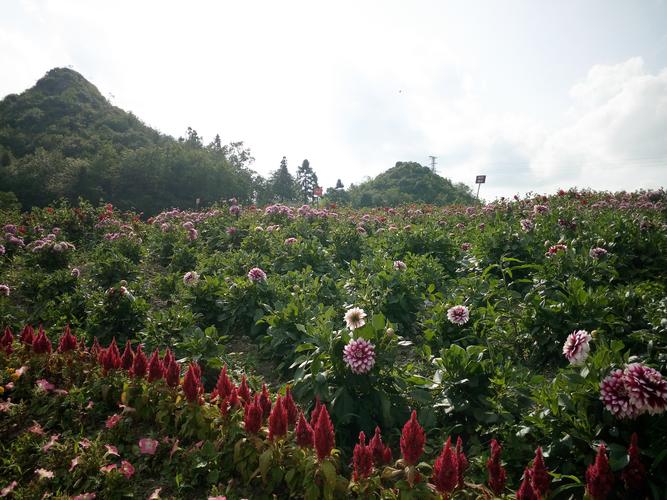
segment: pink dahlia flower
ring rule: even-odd
[[[345,346],[343,351],[344,353],[343,358],[345,362],[355,374],[363,374],[369,372],[373,367],[375,363],[375,356],[374,345],[370,342],[364,339],[355,339],[357,340],[352,340]]]
[[[599,247],[595,247],[597,248],[592,248],[589,253],[589,256],[594,259],[597,260],[607,255],[608,251],[606,249]]]
[[[625,383],[629,396],[631,402],[636,406],[642,410],[652,414],[663,413],[667,408],[667,380],[663,379],[661,373],[654,369],[638,363],[634,363],[627,366],[624,372]]]
[[[10,288],[8,285],[4,284],[0,284],[0,296],[3,295],[8,297],[10,294]]]
[[[528,219],[522,219],[520,222],[523,231],[527,232],[531,231],[534,227],[534,224],[532,220]]]
[[[352,330],[359,328],[365,325],[365,317],[367,316],[364,310],[360,308],[356,307],[348,310],[344,317],[347,327]]]
[[[198,281],[199,280],[199,276],[197,272],[193,271],[188,271],[183,277],[183,283],[187,286],[191,286],[195,285]]]
[[[569,334],[563,347],[563,354],[573,366],[582,366],[589,354],[590,350],[590,345],[589,343],[592,337],[586,330],[580,330]]]
[[[600,398],[608,411],[617,418],[629,418],[634,419],[641,413],[640,410],[631,400],[625,383],[624,370],[616,369],[600,383]]]
[[[251,282],[264,282],[267,280],[267,276],[265,272],[261,269],[257,267],[254,267],[249,271],[247,275]]]
[[[403,261],[399,260],[395,260],[393,264],[394,269],[401,271],[405,271],[407,268],[407,266]]]
[[[547,256],[551,256],[555,255],[560,252],[564,252],[567,251],[567,246],[563,244],[558,244],[551,246],[548,250],[545,255]]]
[[[462,325],[468,322],[469,318],[469,309],[465,306],[461,305],[457,305],[448,309],[447,316],[450,322],[458,325]]]

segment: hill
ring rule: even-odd
[[[442,177],[416,162],[397,162],[395,166],[382,173],[373,179],[358,185],[349,187],[349,197],[353,206],[360,207],[394,206],[405,203],[425,203],[442,205],[458,203],[465,204],[475,203],[475,199],[469,187],[460,183],[455,185],[448,179]]]
[[[31,88],[20,94],[7,95],[0,103],[0,184],[2,191],[13,193],[24,208],[47,205],[60,198],[74,201],[80,196],[94,202],[102,200],[114,203],[121,208],[151,213],[174,206],[184,208],[193,207],[197,198],[206,203],[234,196],[248,200],[252,193],[253,174],[245,165],[250,154],[238,143],[223,147],[218,138],[206,147],[194,129],[188,129],[187,138],[177,140],[148,127],[132,114],[110,104],[94,85],[77,72],[65,67],[51,70]]]

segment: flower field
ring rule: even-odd
[[[60,206],[0,214],[0,496],[12,498],[425,498],[667,498],[667,192],[609,193],[571,191],[468,207],[409,206],[363,211],[332,207],[240,206],[235,199],[202,212],[171,210],[148,219],[107,206]]]

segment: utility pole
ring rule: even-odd
[[[431,160],[431,170],[434,174],[435,173],[435,169],[436,161],[437,157],[435,156],[429,156],[429,157]]]

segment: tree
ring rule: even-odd
[[[304,159],[301,166],[297,169],[296,181],[304,203],[314,200],[314,191],[318,184],[318,179],[313,169],[311,168],[308,160]]]
[[[293,177],[288,170],[286,157],[283,157],[281,161],[279,169],[273,172],[271,176],[271,190],[275,198],[282,203],[293,201],[295,197],[295,182]]]

